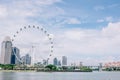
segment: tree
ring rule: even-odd
[[[11,64],[0,64],[0,67],[5,70],[13,70],[13,69],[15,65]]]
[[[48,65],[44,68],[48,68],[50,70],[56,71],[57,69],[58,68],[54,65],[50,64],[51,65]]]
[[[89,68],[84,66],[85,67],[80,67],[80,70],[84,72],[92,72],[92,69]]]

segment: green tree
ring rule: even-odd
[[[12,69],[16,66],[15,65],[11,64],[0,64],[0,67],[5,70],[14,70]]]
[[[56,71],[57,69],[58,68],[54,65],[50,64],[51,65],[48,65],[44,68],[48,68],[50,70]]]
[[[91,72],[93,70],[87,67],[83,66],[84,67],[80,67],[80,70],[84,72]]]

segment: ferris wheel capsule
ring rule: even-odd
[[[26,29],[26,26],[23,28]]]
[[[36,28],[39,29],[39,27]]]
[[[29,24],[28,28],[32,27],[30,26]]]
[[[50,51],[53,52],[53,50]]]
[[[13,36],[16,37],[16,35]]]
[[[43,28],[41,28],[41,31],[43,31]]]
[[[53,44],[53,42],[50,43]]]
[[[53,46],[50,47],[53,48]]]
[[[47,33],[47,31],[44,31],[44,33]]]
[[[20,32],[17,31],[16,33],[18,34]]]
[[[49,34],[46,35],[49,36]]]
[[[50,41],[52,38],[49,38]]]
[[[14,39],[11,40],[14,41]]]
[[[20,31],[22,31],[22,28],[20,28]]]
[[[34,24],[33,27],[34,28],[35,28]]]

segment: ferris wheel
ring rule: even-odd
[[[17,46],[16,47],[18,46],[14,44],[17,44],[15,42],[17,41],[17,37],[21,36],[19,35],[21,34],[22,35],[26,35],[22,33],[26,32],[30,30],[34,30],[32,31],[36,30],[38,32],[42,33],[44,36],[46,40],[47,38],[47,44],[44,45],[48,47],[47,49],[49,49],[47,52],[47,56],[40,56],[40,58],[46,60],[48,62],[51,57],[52,57],[53,53],[53,47],[54,49],[53,42],[53,38],[52,34],[48,33],[49,32],[42,27],[40,26],[36,26],[32,25],[34,26],[29,25],[27,26],[25,26],[21,28],[17,31],[16,32],[13,36],[12,39],[13,46]],[[39,44],[43,43],[38,40],[39,42],[40,43],[36,43],[36,45],[32,43],[31,45],[31,49],[27,52],[29,53],[30,52],[35,52],[33,50],[38,48],[41,49],[39,46]],[[12,50],[14,55],[15,55],[16,59],[21,63],[23,63],[23,62],[16,54],[14,50]],[[32,39],[30,40],[34,40],[33,37],[30,37],[29,40]],[[37,52],[37,54],[37,55],[41,55],[39,54],[38,53],[40,52]],[[32,57],[34,57],[35,54],[34,53]],[[48,46],[49,43],[49,48]],[[29,36],[31,36],[30,34]],[[39,37],[38,35],[37,37]],[[24,40],[23,38],[22,40]],[[34,50],[36,51],[38,50]],[[41,39],[41,36],[40,37]],[[26,42],[27,44],[27,41]],[[22,43],[21,44],[22,46]]]

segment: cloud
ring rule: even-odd
[[[47,24],[45,27],[47,26],[47,28],[49,27],[48,24],[51,23],[52,23],[52,19],[56,18],[56,17],[64,14],[64,10],[60,8],[55,5],[54,4],[58,2],[61,2],[61,0],[40,0],[32,1],[34,0],[28,1],[14,1],[14,0],[9,3],[4,3],[0,9],[0,22],[1,20],[0,26],[0,30],[1,34],[0,38],[0,42],[2,42],[5,36],[8,36],[13,37],[14,33],[15,35],[17,30],[18,31],[25,26],[32,25],[39,26],[43,26],[44,29],[47,29],[42,25]],[[16,39],[15,37],[15,43],[14,41],[13,46],[15,46],[19,48],[20,50],[21,56],[27,53],[31,53],[29,51],[32,45],[39,47],[40,48],[36,50],[39,53],[35,52],[38,59],[39,57],[40,59],[41,55],[45,58],[50,54],[50,41],[48,40],[46,40],[46,36],[42,33],[39,33],[42,31],[36,31],[33,29],[27,29],[22,32],[22,34],[17,35]],[[54,37],[51,33],[50,35],[53,37]],[[4,14],[7,13],[7,15]],[[38,53],[40,54],[38,55],[37,55]],[[42,34],[41,36],[39,35]],[[53,23],[55,23],[54,21]],[[51,25],[50,27],[52,27]],[[41,50],[39,51],[37,50]],[[29,32],[30,31],[32,32]]]
[[[113,19],[110,15],[109,17],[106,17],[106,21],[110,22],[114,20]]]
[[[115,3],[117,4],[113,4],[106,6],[109,8],[114,8],[119,7],[119,4]]]
[[[111,22],[115,21],[112,16],[107,16],[109,17],[106,17],[102,19],[98,19],[97,21],[98,23],[107,22]]]
[[[12,32],[14,32],[20,28],[21,27],[25,25],[37,24],[41,25],[42,24],[47,24],[52,23],[52,20],[50,19],[57,18],[55,17],[63,14],[64,14],[64,10],[54,5],[56,3],[60,3],[63,1],[61,0],[35,0],[37,1],[31,0],[18,0],[20,1],[11,0],[11,1],[7,3],[3,1],[4,2],[0,4],[0,19],[1,23],[0,24],[0,29],[1,27],[0,31],[3,36],[3,34],[7,35],[5,34],[10,34],[11,37],[12,33]],[[54,21],[53,25],[55,23]],[[3,31],[4,29],[4,33]],[[9,33],[10,31],[11,33]]]
[[[65,30],[67,31],[60,33],[62,34],[58,34],[54,35],[56,36],[56,44],[55,51],[56,55],[65,55],[71,57],[71,61],[74,60],[82,60],[83,56],[84,58],[83,63],[84,61],[84,60],[87,61],[86,59],[88,56],[92,59],[91,62],[93,61],[97,61],[98,64],[100,61],[103,62],[101,61],[105,62],[102,59],[105,57],[113,56],[115,58],[120,52],[119,47],[120,49],[120,34],[119,36],[120,32],[120,22],[115,22],[117,23],[109,23],[108,26],[107,26],[101,30],[91,30],[75,29]],[[107,59],[109,58],[106,58],[106,61],[111,61]]]
[[[80,20],[79,20],[76,18],[68,18],[68,19],[64,21],[64,23],[71,24],[81,24]]]
[[[106,8],[103,6],[96,6],[93,8],[97,11],[100,10],[104,10]]]
[[[61,0],[40,0],[42,1],[39,0],[37,3],[50,5],[58,2],[58,3],[63,1]]]
[[[98,11],[101,10],[110,9],[115,8],[119,8],[119,4],[110,4],[112,5],[108,5],[102,6],[104,5],[98,5],[94,7],[94,10]]]
[[[3,18],[7,16],[7,10],[4,6],[0,5],[0,18]]]
[[[104,22],[104,19],[98,19],[97,22],[99,23]]]
[[[115,22],[117,23],[110,23],[109,22],[108,27],[103,28],[102,32],[103,32],[104,35],[113,37],[118,36],[119,36],[120,32],[120,28],[119,25],[120,27],[120,22]]]

